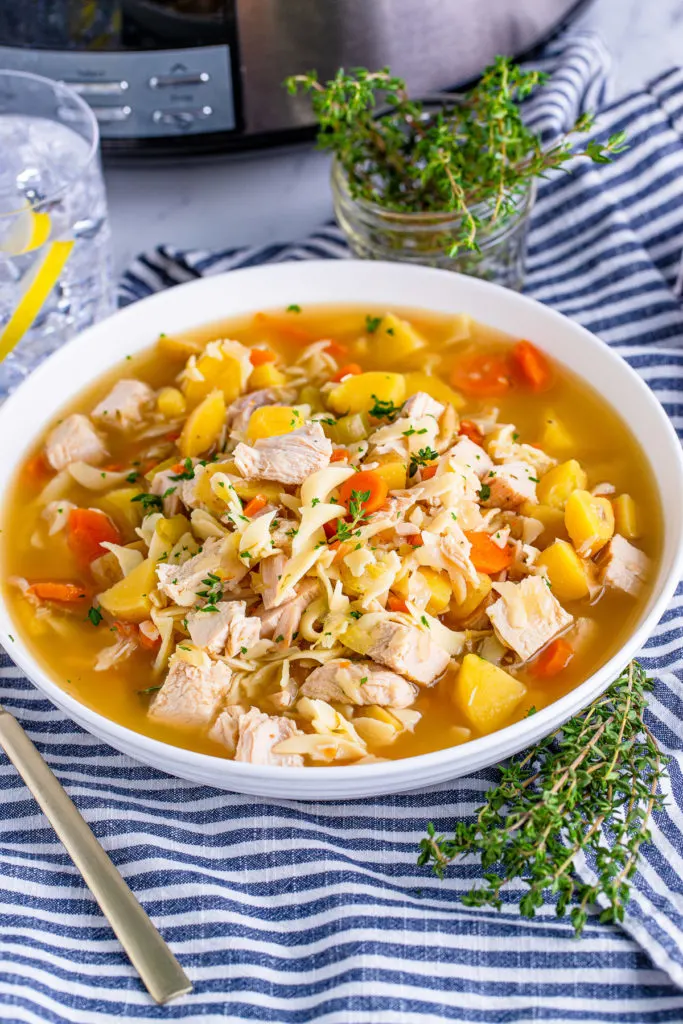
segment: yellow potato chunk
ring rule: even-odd
[[[492,588],[492,583],[490,577],[483,573],[478,573],[479,581],[476,587],[468,586],[467,595],[464,601],[452,607],[452,614],[458,619],[464,619],[474,612],[479,605],[485,600]]]
[[[540,443],[542,449],[554,455],[558,455],[570,452],[576,448],[576,441],[566,426],[553,410],[545,410],[543,421],[543,428]]]
[[[520,507],[521,514],[525,516],[534,518],[543,524],[545,531],[553,536],[557,536],[559,532],[564,532],[564,514],[562,509],[548,505],[525,502]]]
[[[408,321],[400,319],[392,313],[387,313],[382,319],[377,329],[369,338],[369,352],[374,362],[380,365],[393,365],[417,351],[425,347],[426,341],[422,336]]]
[[[196,366],[203,376],[203,380],[186,379],[183,384],[183,389],[189,404],[196,404],[214,390],[222,392],[225,402],[229,403],[235,400],[242,392],[242,367],[239,359],[225,352],[221,358],[205,354],[197,360]]]
[[[190,338],[178,337],[161,333],[159,336],[157,344],[161,353],[173,359],[186,359],[193,354],[197,355],[204,349],[206,342],[204,341]]]
[[[313,413],[322,412],[325,407],[320,389],[311,385],[305,385],[300,391],[298,400],[299,404],[304,404],[309,405]]]
[[[542,552],[537,561],[537,565],[546,568],[554,595],[561,601],[568,600],[577,600],[589,595],[589,579],[586,567],[575,551],[573,547],[564,540],[557,540]]]
[[[578,553],[584,557],[595,555],[613,536],[615,528],[615,518],[611,503],[607,498],[594,496],[585,490],[575,490],[567,500],[565,508],[565,525],[571,540]]]
[[[304,420],[299,410],[289,406],[264,406],[254,410],[250,418],[246,432],[247,439],[252,442],[256,440],[286,434],[304,425]]]
[[[448,575],[434,570],[428,567],[422,567],[418,571],[425,580],[429,588],[431,596],[426,609],[429,614],[436,616],[443,614],[449,607],[452,596],[452,590]]]
[[[349,445],[366,438],[368,434],[368,427],[364,416],[360,414],[353,414],[341,417],[335,424],[324,424],[323,428],[326,434],[335,444],[344,445]]]
[[[587,475],[580,465],[576,460],[571,459],[549,470],[541,479],[537,487],[537,495],[539,502],[557,508],[563,508],[571,493],[576,490],[585,488],[587,484]]]
[[[141,488],[133,486],[114,489],[101,497],[100,502],[102,509],[113,519],[117,526],[129,532],[139,526],[145,513],[140,503],[133,500],[141,492]]]
[[[188,417],[184,425],[179,441],[180,452],[183,457],[195,457],[207,451],[217,440],[221,433],[225,419],[226,405],[224,393],[217,389],[209,393]]]
[[[327,395],[328,408],[341,415],[368,412],[375,406],[377,400],[399,406],[405,401],[406,387],[404,376],[398,373],[371,371],[352,376],[338,385]]]
[[[406,488],[407,479],[407,465],[399,461],[389,461],[381,465],[377,466],[374,472],[385,480],[390,491]]]
[[[526,688],[522,683],[505,671],[474,654],[465,654],[455,683],[454,696],[455,703],[475,729],[484,735],[493,732],[504,726],[526,693]]]
[[[187,404],[184,396],[178,388],[172,387],[163,387],[157,397],[157,409],[166,419],[174,419],[180,417],[185,413]]]
[[[620,495],[612,500],[612,507],[614,512],[616,532],[629,540],[638,538],[641,534],[638,510],[637,506],[633,498],[628,494],[625,493]]]
[[[281,386],[287,383],[287,377],[272,363],[267,363],[256,367],[252,371],[249,378],[249,388],[253,390]]]
[[[464,407],[466,402],[463,396],[441,379],[420,371],[405,373],[406,391],[405,398],[409,397],[420,391],[424,392],[434,399],[444,404],[452,404],[458,410]]]
[[[143,561],[127,576],[102,593],[99,598],[100,605],[114,618],[137,622],[149,617],[151,606],[149,595],[156,584],[156,562],[149,558]]]
[[[170,550],[188,530],[189,526],[188,520],[182,515],[176,515],[158,521],[155,528],[156,533],[167,550]]]

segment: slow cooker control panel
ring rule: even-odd
[[[148,138],[233,131],[237,128],[234,93],[231,75],[230,48],[226,45],[185,49],[113,52],[31,51],[9,47],[0,47],[0,67],[30,71],[65,82],[87,101],[97,117],[102,138]]]

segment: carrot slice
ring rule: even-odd
[[[371,470],[364,470],[356,473],[340,485],[339,490],[340,500],[349,508],[354,493],[367,495],[360,503],[365,514],[375,512],[385,504],[389,489],[387,482],[377,473]]]
[[[326,351],[335,358],[344,357],[348,354],[348,348],[345,346],[333,340],[329,340],[326,345]]]
[[[277,354],[272,350],[268,348],[252,348],[250,351],[250,362],[255,367],[263,365],[277,360]]]
[[[102,542],[121,543],[121,534],[109,517],[102,511],[91,509],[74,509],[69,513],[68,532],[68,545],[80,562],[89,563],[102,555],[106,550],[101,547]]]
[[[533,666],[533,674],[540,678],[550,678],[555,676],[565,669],[573,657],[574,650],[571,644],[563,637],[559,637],[550,643],[540,655]]]
[[[421,534],[417,533],[418,534],[407,535],[406,540],[410,545],[417,548],[423,546],[424,544]]]
[[[161,640],[160,632],[151,620],[145,620],[138,625],[138,639],[142,647],[149,650],[153,650],[160,646]]]
[[[58,601],[65,603],[77,603],[88,599],[88,595],[86,591],[82,586],[70,583],[45,581],[36,583],[30,587],[29,592],[33,594],[40,599]]]
[[[453,369],[450,380],[452,385],[459,390],[472,395],[486,397],[502,396],[508,392],[512,385],[512,369],[507,356],[496,353],[484,353],[465,356],[459,360]]]
[[[23,471],[26,476],[33,480],[38,481],[52,471],[48,465],[43,453],[41,452],[27,460],[23,467]]]
[[[543,354],[533,344],[524,340],[515,345],[513,349],[513,355],[525,381],[533,391],[538,392],[546,390],[552,384],[552,374],[549,362]]]
[[[340,382],[345,376],[352,375],[358,375],[363,372],[361,366],[356,363],[350,363],[341,367],[330,379],[334,382]]]
[[[484,435],[477,425],[472,420],[461,420],[458,432],[459,435],[467,437],[476,444],[481,446],[484,439]]]
[[[387,604],[390,610],[394,612],[407,612],[408,610],[405,600],[390,593],[387,600]]]
[[[263,509],[268,502],[268,500],[266,496],[262,494],[257,494],[244,506],[243,513],[246,517],[250,518]]]
[[[344,448],[338,448],[333,451],[330,460],[332,462],[347,461],[349,458],[349,454]]]
[[[511,546],[507,545],[502,548],[494,542],[488,534],[480,531],[466,531],[465,535],[471,545],[470,556],[471,561],[477,571],[488,574],[497,573],[508,567],[514,558]]]
[[[426,480],[430,479],[435,476],[437,469],[436,465],[430,465],[422,468],[421,473],[421,479]]]

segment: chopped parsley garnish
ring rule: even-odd
[[[246,655],[248,650],[247,647],[243,646],[240,648],[240,652],[242,655]]]
[[[137,471],[134,470],[126,476],[126,482],[133,484],[137,481],[139,475]]]
[[[386,334],[393,336],[395,332],[394,333],[394,328],[390,327],[388,328],[386,328]]]
[[[293,303],[286,308],[286,312],[299,313],[302,311],[300,305]]]
[[[183,462],[184,469],[179,474],[170,474],[170,479],[175,480],[187,480],[194,479],[195,473],[194,466],[191,458],[187,457]]]
[[[161,496],[145,492],[143,492],[131,498],[131,502],[140,502],[142,505],[144,510],[148,511],[151,509],[161,510],[162,506],[162,500]]]
[[[371,334],[376,332],[376,331],[380,325],[383,318],[369,315],[366,315],[365,320],[366,328],[367,332]]]
[[[274,643],[279,643],[284,641],[284,637],[281,633],[275,638]]]
[[[158,691],[161,689],[162,684],[157,684],[144,689],[138,690],[137,693],[141,695],[149,695]]]
[[[163,499],[170,496],[175,493],[176,489],[176,487],[175,486],[171,486],[163,493],[162,498]]]
[[[360,685],[363,685],[367,683],[368,682],[368,678],[369,677],[365,676],[360,679]]]
[[[428,447],[420,449],[418,452],[412,454],[408,473],[409,477],[413,477],[416,473],[419,466],[425,466],[438,459],[438,452]]]
[[[429,623],[425,615],[422,615],[420,620],[423,625],[427,628],[431,628],[430,627]]]
[[[353,610],[350,612],[350,616],[354,619],[360,619],[362,616],[362,612],[358,610]]]
[[[486,501],[490,498],[491,490],[490,486],[487,484],[482,484],[480,489],[478,495],[480,501]]]
[[[311,502],[311,506],[314,507],[318,504],[320,503],[320,499],[318,497],[314,497]]]
[[[386,418],[393,422],[397,417],[401,411],[402,405],[396,405],[390,400],[381,400],[375,394],[371,394],[375,404],[369,411],[369,415],[377,419]]]
[[[87,614],[87,617],[94,626],[98,626],[102,620],[103,616],[99,609],[93,606],[91,606]]]

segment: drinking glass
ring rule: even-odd
[[[99,132],[94,114],[78,95],[63,84],[28,73],[0,70],[0,402],[48,355],[77,332],[108,315],[114,308],[114,292],[111,272],[106,200],[99,156]]]

